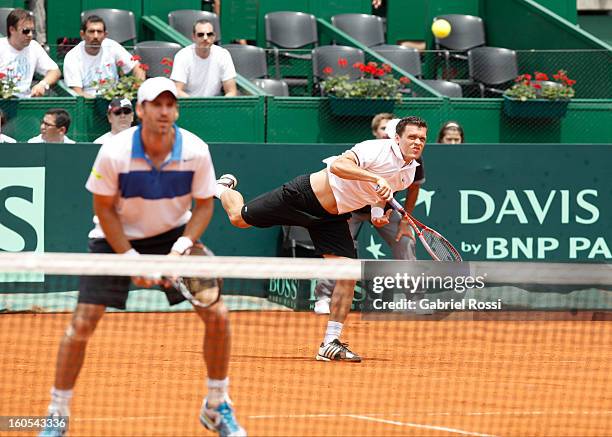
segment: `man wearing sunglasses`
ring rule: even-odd
[[[108,106],[107,115],[108,120],[111,126],[111,131],[108,132],[94,140],[94,143],[102,144],[112,138],[119,133],[131,127],[134,119],[133,108],[132,104],[129,99],[124,98],[122,99],[117,98],[112,100]]]
[[[34,18],[31,12],[22,9],[16,8],[7,16],[6,23],[8,37],[0,38],[0,73],[12,78],[16,82],[18,91],[16,95],[21,98],[28,97],[39,97],[44,95],[51,85],[53,85],[59,80],[61,73],[57,65],[49,56],[37,41],[33,40],[35,27]],[[35,85],[31,86],[35,72],[45,77]]]
[[[194,23],[192,36],[193,44],[180,50],[175,56],[171,75],[171,79],[175,81],[180,97],[205,97],[222,95],[222,90],[226,96],[237,96],[236,73],[231,56],[227,50],[215,44],[216,34],[211,23],[205,20],[199,20]]]
[[[78,94],[84,97],[91,98],[95,97],[97,90],[95,83],[105,80],[118,80],[120,74],[131,74],[143,80],[145,79],[145,72],[140,65],[125,48],[115,41],[107,37],[107,33],[104,20],[96,15],[89,15],[81,25],[80,35],[83,40],[66,54],[64,61],[64,79],[67,85]]]

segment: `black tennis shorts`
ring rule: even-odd
[[[243,206],[241,214],[245,222],[256,227],[268,227],[279,225],[301,226],[307,228],[318,255],[333,255],[351,258],[358,258],[348,225],[349,213],[345,214],[335,215],[328,212],[322,207],[315,195],[310,184],[309,175],[301,175],[277,188],[254,199]]]
[[[103,305],[125,310],[131,281],[131,277],[111,276],[81,276],[80,282],[78,302],[83,303]],[[184,226],[181,226],[165,233],[148,238],[130,241],[133,248],[142,254],[154,254],[165,255],[169,253],[175,241],[183,234]],[[115,253],[105,238],[94,238],[88,241],[89,253]],[[181,293],[175,290],[164,291],[170,305],[175,305],[185,300]]]

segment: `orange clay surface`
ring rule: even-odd
[[[231,315],[233,334],[230,390],[240,422],[252,435],[381,435],[608,436],[612,434],[612,323],[604,321],[362,321],[360,314],[351,314],[342,336],[364,359],[361,364],[315,362],[314,358],[328,319],[309,313],[279,312],[236,312]],[[205,368],[201,356],[203,325],[193,313],[107,313],[90,342],[85,364],[75,390],[69,435],[154,435],[158,436],[211,435],[198,423],[198,412],[205,389]],[[44,415],[52,384],[58,343],[71,314],[0,314],[0,416]],[[20,432],[0,433],[16,437]]]

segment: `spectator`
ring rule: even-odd
[[[92,15],[86,18],[81,27],[80,35],[83,40],[66,54],[64,62],[64,79],[67,85],[82,97],[94,98],[97,92],[94,83],[103,80],[119,80],[119,68],[122,74],[131,74],[143,80],[146,74],[137,60],[133,60],[132,55],[117,42],[107,37],[107,33],[104,20],[100,16]]]
[[[8,36],[0,39],[0,72],[16,79],[18,91],[16,97],[36,97],[43,96],[47,90],[59,80],[61,73],[57,65],[49,56],[37,41],[33,40],[34,34],[34,18],[31,12],[16,7],[7,17],[7,30]],[[35,85],[31,86],[35,72],[45,77]]]
[[[108,106],[107,113],[107,117],[111,127],[111,131],[108,132],[94,140],[94,143],[102,144],[106,141],[112,138],[117,134],[131,127],[134,119],[133,106],[129,99],[125,98],[121,99],[116,98],[112,100]]]
[[[447,121],[442,127],[439,132],[437,139],[437,143],[444,144],[462,144],[464,141],[464,133],[463,129],[459,123],[455,121]]]
[[[41,134],[28,140],[28,143],[76,143],[70,139],[66,135],[70,125],[71,121],[70,115],[63,109],[59,108],[54,108],[47,111],[44,116],[40,126]]]
[[[214,44],[215,34],[212,24],[205,20],[199,20],[194,23],[192,36],[193,44],[182,49],[175,55],[171,77],[176,83],[177,88],[181,97],[204,97],[221,95],[222,88],[226,96],[236,96],[237,92],[235,68],[231,56],[227,50]]]
[[[3,111],[1,109],[0,111],[0,143],[14,143],[17,141],[16,140],[12,138],[1,133],[2,132],[2,128],[5,126],[6,122],[6,117]]]
[[[408,224],[402,220],[397,214],[390,213],[389,223],[382,227],[375,227],[376,232],[386,241],[391,250],[394,260],[416,260],[415,238]],[[373,136],[377,139],[395,139],[395,129],[400,119],[393,119],[393,114],[387,113],[380,113],[373,118],[371,127]],[[318,281],[315,290],[316,301],[314,309],[317,314],[329,314],[330,310],[331,295],[335,286],[335,281],[324,279]],[[419,165],[416,169],[413,183],[408,188],[406,194],[405,208],[407,212],[412,213],[419,193],[420,186],[425,180],[424,168],[421,156],[416,160]],[[364,223],[371,220],[371,208],[368,206],[352,212],[349,221],[349,229],[355,241]]]

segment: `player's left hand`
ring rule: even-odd
[[[413,239],[411,240],[415,240],[415,237],[414,232],[411,226],[409,225],[408,221],[401,219],[398,225],[398,232],[397,232],[395,240],[398,241],[404,236]]]
[[[371,223],[376,227],[382,227],[390,223],[390,216],[393,212],[393,209],[388,209],[383,216],[379,217],[372,217],[371,219]]]

